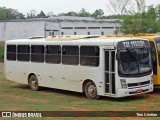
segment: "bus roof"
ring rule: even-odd
[[[111,38],[115,37],[118,38],[122,37],[135,38],[139,38],[146,39],[150,41],[154,41],[153,37],[154,38],[160,37],[158,34],[154,34],[144,33],[140,33],[138,34],[122,34],[110,35],[106,35],[107,38]]]
[[[30,44],[37,45],[37,44],[40,45],[54,45],[52,44],[57,45],[96,45],[105,46],[103,45],[111,46],[115,46],[116,44],[117,43],[122,41],[131,40],[138,40],[141,38],[126,38],[128,37],[124,38],[125,37],[118,38],[114,37],[116,38],[112,37],[114,38],[101,37],[97,37],[99,38],[94,38],[78,39],[68,39],[64,40],[66,39],[60,40],[62,39],[47,40],[46,38],[42,39],[22,39],[10,40],[6,41],[6,44],[18,44],[16,43],[26,45]],[[145,40],[147,39],[143,39],[143,38],[140,40]]]
[[[144,35],[140,36],[134,36],[137,38],[141,38],[146,39],[150,41],[154,41],[155,39],[153,38],[160,38],[160,36],[154,35],[147,35],[149,36],[146,35],[142,36]]]

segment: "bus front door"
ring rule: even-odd
[[[105,50],[105,94],[112,95],[114,95],[116,91],[115,90],[115,51],[113,50]]]

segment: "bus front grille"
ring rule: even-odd
[[[150,84],[150,80],[146,81],[137,83],[128,83],[128,87],[135,87],[145,85]]]

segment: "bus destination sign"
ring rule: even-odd
[[[149,45],[148,41],[140,40],[133,40],[131,41],[127,41],[119,42],[118,44],[118,48],[131,48],[144,47],[149,47]]]

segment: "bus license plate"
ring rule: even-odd
[[[142,91],[142,89],[136,91],[137,93],[141,93]]]

